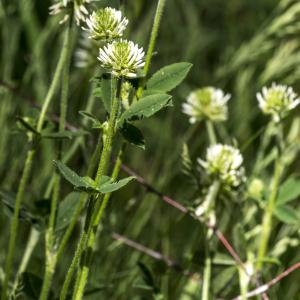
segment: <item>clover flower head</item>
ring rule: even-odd
[[[245,180],[245,171],[243,165],[243,158],[239,150],[233,146],[220,144],[210,146],[207,150],[206,161],[198,159],[198,163],[205,169],[208,175],[219,180],[223,184],[230,188],[234,188],[240,186]]]
[[[187,102],[183,104],[183,112],[190,116],[190,123],[194,123],[201,120],[206,119],[210,120],[214,122],[219,122],[226,121],[228,116],[228,110],[227,103],[231,97],[231,95],[225,93],[220,89],[212,87],[205,87],[194,91],[187,97]]]
[[[264,114],[270,114],[275,122],[278,122],[284,117],[300,103],[300,99],[297,95],[293,90],[293,88],[285,85],[279,85],[274,82],[270,88],[264,87],[263,88],[261,93],[257,93],[257,98],[260,108]]]
[[[128,19],[122,16],[122,12],[111,7],[107,7],[92,13],[86,20],[87,28],[82,28],[90,32],[90,38],[97,40],[111,40],[123,37],[123,33],[126,28],[128,23]]]
[[[64,13],[64,16],[60,23],[61,24],[67,21],[70,17],[72,13],[73,10],[74,14],[74,17],[77,25],[81,24],[80,23],[80,22],[85,21],[88,14],[87,5],[96,0],[58,0],[53,5],[49,7],[50,13],[50,15],[55,15],[59,14]]]
[[[133,78],[137,77],[137,71],[144,66],[144,52],[143,48],[139,48],[137,44],[135,44],[131,41],[121,39],[121,40],[112,42],[100,49],[98,58],[104,68],[111,72],[114,76],[118,77],[122,77]]]

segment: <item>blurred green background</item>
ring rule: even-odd
[[[191,182],[182,174],[181,154],[183,143],[188,143],[193,159],[204,156],[208,143],[204,125],[191,125],[181,111],[182,102],[191,90],[208,85],[219,87],[232,94],[229,121],[216,129],[224,142],[231,143],[236,141],[243,150],[248,174],[254,162],[258,139],[248,143],[250,138],[266,123],[266,118],[260,116],[255,95],[263,86],[275,81],[290,84],[299,92],[300,66],[300,1],[252,0],[168,0],[165,9],[150,74],[165,65],[181,61],[191,62],[193,67],[187,79],[174,91],[174,107],[143,123],[142,128],[147,142],[145,151],[129,146],[123,161],[155,187],[190,207],[197,196]],[[175,260],[186,270],[201,274],[203,266],[204,239],[202,225],[182,215],[134,182],[127,188],[113,195],[99,238],[86,299],[199,299],[201,280],[196,276],[191,278],[140,252],[112,240],[112,232],[117,232],[150,248],[154,249]],[[48,16],[49,0],[2,0],[0,6],[1,51],[0,104],[0,188],[15,194],[27,148],[25,135],[18,128],[15,117],[35,114],[45,95],[57,62],[62,40],[62,27],[58,23],[59,18]],[[89,67],[78,68],[78,56],[73,55],[71,70],[71,83],[67,121],[77,128],[83,127],[83,120],[77,111],[84,110],[91,92],[91,78],[98,66],[94,56]],[[35,207],[34,203],[47,197],[46,189],[53,167],[51,162],[56,156],[53,141],[42,142],[26,194],[25,206]],[[128,37],[146,48],[157,2],[153,0],[124,0],[122,4],[125,14],[130,21]],[[213,271],[213,287],[216,298],[229,299],[239,294],[238,275],[225,249],[216,241],[216,256],[222,262],[215,265]],[[235,201],[231,204],[225,205],[220,225],[244,259],[245,249],[236,233],[241,210],[248,207],[241,201]],[[67,164],[83,175],[97,138],[97,132],[93,131],[85,140],[85,150],[80,146]],[[300,299],[299,272],[292,275],[269,293],[271,299]],[[38,278],[43,272],[44,244],[41,238],[27,270],[37,277],[30,277],[33,290],[38,288]],[[53,290],[59,289],[72,256],[80,229],[79,225],[67,249],[54,283]],[[270,279],[298,259],[300,255],[296,248],[291,247],[280,259],[280,264],[271,265],[265,279]],[[2,204],[0,214],[0,266],[3,266],[7,245],[9,217]],[[23,222],[18,235],[18,250],[16,262],[20,260],[28,235],[30,224]],[[278,224],[276,242],[289,233],[298,238],[298,227],[287,228]],[[78,31],[74,46],[75,52],[89,46]],[[94,114],[104,117],[101,99],[96,99],[92,110]],[[54,120],[58,109],[58,97],[53,100],[50,117]],[[99,6],[111,5],[118,7],[118,1],[99,1]],[[63,196],[72,191],[68,185],[64,185]],[[300,163],[294,162],[291,172],[296,170]],[[67,148],[72,146],[68,141]]]

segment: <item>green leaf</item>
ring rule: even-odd
[[[149,80],[147,84],[147,89],[152,90],[158,90],[164,92],[168,92],[170,91],[180,84],[185,78],[190,70],[192,66],[192,64],[191,63],[181,62],[182,63],[177,63],[164,67],[154,74]]]
[[[279,193],[277,199],[277,204],[279,205],[287,203],[295,199],[300,196],[300,179],[295,177],[291,177],[285,181],[282,185],[279,191]]]
[[[171,96],[166,94],[154,94],[156,95],[147,96],[142,98],[138,101],[131,105],[129,109],[124,112],[120,118],[119,123],[119,127],[122,127],[123,123],[126,121],[143,119],[143,118],[152,116],[163,108],[171,105]]]
[[[125,139],[130,143],[139,147],[143,149],[145,149],[145,141],[144,137],[142,133],[138,128],[133,125],[129,123],[125,122],[121,128],[120,127],[120,132]]]
[[[102,176],[99,186],[97,186],[94,180],[89,177],[82,177],[73,171],[68,167],[59,161],[54,161],[55,166],[64,178],[72,184],[75,188],[77,190],[88,192],[96,192],[105,194],[106,193],[110,193],[119,189],[120,189],[129,183],[129,182],[136,177],[128,177],[123,179],[119,181],[113,181],[113,179],[107,176]]]
[[[55,166],[63,177],[73,185],[76,189],[84,191],[95,191],[95,184],[93,180],[91,178],[87,177],[82,177],[80,176],[60,161],[54,161]]]
[[[79,201],[80,197],[80,193],[75,192],[71,192],[71,193],[67,195],[65,199],[59,204],[57,217],[56,224],[56,231],[62,230],[70,224],[72,217],[77,209],[80,203]]]
[[[112,181],[112,179],[106,176],[105,177],[103,181],[102,179],[99,188],[97,188],[98,191],[104,194],[113,192],[122,188],[126,185],[132,180],[136,178],[133,176],[122,179],[118,181]]]
[[[281,206],[276,206],[274,212],[275,216],[281,221],[287,224],[298,224],[299,222],[299,216],[295,210],[295,209],[289,206],[285,205],[279,205]]]
[[[23,128],[27,131],[31,132],[38,136],[41,134],[36,130],[32,124],[24,118],[18,116],[17,119],[20,123]]]
[[[102,125],[99,119],[94,115],[89,112],[85,111],[79,111],[79,115],[80,114],[84,117],[91,121],[92,121],[93,125],[93,128],[101,129],[102,127]]]
[[[14,213],[15,209],[15,207],[16,195],[12,193],[2,190],[0,190],[0,199],[3,204],[5,208],[6,215],[11,218]],[[19,219],[23,221],[26,221],[32,223],[33,225],[37,225],[38,224],[40,220],[35,216],[23,205],[22,205],[19,211]]]

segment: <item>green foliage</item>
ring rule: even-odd
[[[121,116],[119,120],[119,127],[122,127],[123,123],[126,121],[142,120],[141,119],[150,117],[165,107],[171,105],[171,96],[166,94],[156,94],[148,96],[142,98],[138,101],[132,104],[129,109],[124,112]]]
[[[107,176],[102,176],[99,185],[91,178],[87,176],[81,177],[60,161],[54,161],[55,166],[64,178],[72,184],[76,190],[83,191],[89,193],[110,193],[120,189],[126,185],[135,178],[134,176],[128,177],[118,181],[116,181],[111,178]]]
[[[162,201],[159,195],[167,195],[182,204],[188,203],[189,207],[204,206],[211,181],[197,162],[198,158],[204,159],[209,142],[204,123],[189,124],[187,116],[182,113],[182,104],[192,90],[208,86],[215,86],[232,95],[229,105],[229,120],[215,125],[218,142],[237,145],[242,151],[247,178],[246,185],[232,192],[224,191],[217,198],[214,212],[216,225],[253,274],[247,290],[256,289],[257,252],[261,244],[262,225],[274,181],[274,161],[280,152],[284,169],[280,177],[271,218],[270,234],[260,276],[263,285],[300,260],[299,247],[299,199],[300,193],[299,170],[300,130],[297,110],[283,121],[282,148],[277,152],[277,129],[270,133],[266,129],[269,119],[260,113],[255,95],[264,86],[274,82],[292,85],[299,95],[300,71],[300,13],[300,2],[292,0],[269,0],[237,1],[211,0],[167,1],[147,77],[140,71],[137,79],[131,79],[126,102],[119,110],[115,132],[119,133],[113,142],[108,171],[97,186],[94,180],[96,170],[103,147],[107,132],[106,123],[109,119],[114,83],[110,74],[102,73],[97,58],[101,44],[85,37],[79,26],[73,36],[73,43],[65,131],[59,131],[59,116],[63,75],[60,79],[47,113],[42,131],[37,132],[36,125],[60,55],[66,24],[59,24],[61,16],[49,16],[48,6],[54,1],[1,1],[0,8],[1,79],[0,84],[0,207],[1,281],[10,235],[10,226],[27,150],[33,148],[36,152],[20,210],[18,231],[9,288],[14,282],[21,262],[28,247],[29,232],[33,226],[39,230],[40,238],[31,253],[17,289],[18,299],[30,300],[39,299],[46,263],[45,252],[45,232],[49,219],[52,200],[55,195],[53,177],[56,171],[61,175],[55,215],[53,250],[59,249],[71,220],[80,204],[84,206],[77,218],[70,238],[57,264],[48,300],[58,298],[86,219],[90,201],[80,203],[79,194],[93,199],[94,194],[104,193],[101,199],[125,186],[135,178],[125,174],[128,166],[142,176],[136,183],[112,196],[99,225],[87,288],[84,295],[87,300],[108,299],[169,299],[192,300],[201,299],[205,253],[208,243],[212,251],[211,299],[232,299],[241,294],[239,267],[215,234],[206,239],[206,226]],[[93,2],[93,7],[120,6],[130,22],[125,37],[143,45],[146,52],[157,1],[128,1],[106,0]],[[300,274],[297,269],[267,291],[268,297],[273,300],[298,299]],[[114,165],[124,141],[138,147],[127,147],[122,156],[123,171],[119,177],[114,174]],[[178,263],[173,267],[158,260],[159,254]],[[140,84],[146,87],[140,98],[134,96]],[[257,178],[254,194],[249,195],[249,185]],[[114,232],[122,234],[126,239],[115,239]],[[166,114],[163,110],[174,102],[174,106]],[[163,268],[158,268],[155,262],[163,264]]]
[[[187,63],[181,62],[183,63],[177,63],[164,67],[158,71],[148,80],[147,85],[147,89],[150,90],[164,92],[169,92],[179,85],[185,78],[189,72],[192,66],[192,64],[191,63]]]

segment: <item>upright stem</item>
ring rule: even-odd
[[[46,262],[44,279],[40,297],[40,300],[46,300],[48,296],[55,269],[57,258],[57,254],[54,248],[55,238],[54,230],[55,230],[56,215],[60,192],[60,175],[56,172],[54,176],[54,183],[48,227],[46,232],[45,243],[45,248]],[[62,66],[63,75],[62,78],[62,85],[60,106],[60,110],[59,131],[63,132],[65,128],[68,95],[69,85],[69,72],[71,56],[71,38],[72,22],[69,22],[66,31],[66,43],[64,44],[62,56],[64,56],[64,60]],[[62,149],[63,145],[61,140],[58,145],[58,158],[61,159],[62,155]],[[41,120],[41,128],[43,122]]]
[[[46,115],[47,110],[59,84],[61,74],[63,70],[65,64],[68,58],[70,49],[70,33],[71,29],[69,25],[68,25],[65,33],[62,51],[55,71],[54,76],[49,89],[42,107],[37,126],[37,130],[39,133],[42,129],[43,125]]]
[[[206,240],[205,263],[204,267],[203,278],[202,295],[201,300],[209,300],[209,295],[211,276],[211,272],[212,260],[210,250],[210,245],[211,233],[210,229],[207,229]],[[213,212],[215,206],[215,202],[217,198],[218,193],[220,189],[220,182],[216,179],[210,187],[209,191],[205,200],[208,204],[208,207],[206,213],[206,218],[210,219],[210,215],[212,211]]]
[[[281,175],[283,170],[282,163],[279,156],[276,160],[275,163],[275,167],[273,180],[271,193],[266,206],[265,211],[263,218],[262,230],[260,243],[258,252],[257,271],[261,271],[263,264],[263,260],[265,256],[267,249],[268,244],[272,227],[272,218],[276,200],[278,192],[280,181]]]
[[[15,246],[19,222],[19,215],[22,201],[23,201],[25,189],[28,181],[32,165],[33,159],[35,152],[34,148],[27,152],[27,155],[20,183],[18,189],[13,217],[11,222],[10,233],[9,243],[8,250],[8,254],[6,259],[5,270],[5,276],[2,288],[1,300],[7,300],[7,293],[8,285],[12,269]]]
[[[215,133],[214,126],[212,122],[213,121],[207,120],[206,123],[207,132],[209,137],[210,143],[212,145],[216,144],[217,142],[216,134]]]
[[[90,200],[90,204],[88,210],[83,233],[78,244],[77,249],[70,266],[67,277],[63,286],[63,289],[61,293],[60,299],[65,299],[71,279],[74,273],[79,260],[84,252],[91,252],[86,250],[93,239],[93,233],[91,237],[90,236],[97,213],[101,206],[100,198],[97,196]],[[115,129],[120,102],[120,94],[122,82],[122,79],[117,79],[117,92],[114,88],[112,94],[112,107],[110,117],[108,124],[108,129],[106,135],[102,153],[95,181],[99,183],[103,175],[107,174],[111,152],[112,150],[112,144],[115,133]],[[82,271],[77,273],[76,285],[74,291],[73,297],[76,297],[76,299],[81,299],[84,289],[88,275],[89,267],[86,262],[88,257],[84,257],[85,262]]]
[[[145,61],[144,70],[143,69],[145,78],[146,77],[149,71],[150,66],[156,41],[160,24],[163,12],[166,2],[166,0],[159,0],[158,3],[155,15],[152,29],[148,48]],[[144,86],[140,86],[137,91],[136,96],[138,100],[141,96],[143,91]]]
[[[10,295],[14,295],[14,294],[17,290],[21,281],[21,276],[25,271],[27,267],[28,263],[33,252],[39,239],[40,233],[33,227],[32,226],[29,236],[25,250],[23,257],[16,276],[15,281],[13,285],[12,291]]]

